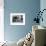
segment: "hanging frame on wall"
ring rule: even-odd
[[[25,13],[10,13],[10,25],[25,25]]]

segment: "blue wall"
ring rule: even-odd
[[[21,38],[25,36],[28,32],[32,30],[32,25],[36,23],[33,22],[34,17],[38,16],[34,13],[40,10],[40,0],[4,0],[4,32],[5,38],[4,36],[5,40],[10,41],[17,41]],[[11,12],[16,13],[25,13],[26,15],[25,14],[26,18],[25,22],[26,20],[26,22],[25,26],[18,26],[14,25],[16,26],[10,25],[10,14]]]

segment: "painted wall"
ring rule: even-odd
[[[0,0],[0,42],[4,41],[4,4],[3,0]]]
[[[33,22],[34,17],[38,16],[36,15],[36,11],[37,13],[40,9],[40,0],[4,0],[4,32],[5,40],[10,41],[17,41],[21,38],[25,36],[28,32],[32,30],[32,25],[35,25],[35,22]],[[16,13],[25,13],[26,15],[25,14],[26,19],[25,22],[26,22],[25,26],[14,26],[10,25],[10,14],[11,12]]]

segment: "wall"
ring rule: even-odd
[[[38,16],[36,15],[36,11],[37,13],[40,9],[40,0],[4,0],[4,36],[5,40],[10,41],[17,41],[21,38],[25,36],[28,32],[32,30],[32,25],[36,24],[33,22],[34,17]],[[17,26],[13,25],[15,26],[12,25],[11,27],[10,22],[10,13],[12,12],[15,13],[13,12],[18,13],[25,13],[26,15],[25,14],[26,19],[25,22],[26,22],[25,26]]]
[[[4,5],[3,0],[0,0],[0,42],[3,42],[4,40],[4,7],[3,9]]]

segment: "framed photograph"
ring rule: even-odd
[[[10,25],[25,25],[25,13],[11,13],[10,16]]]

